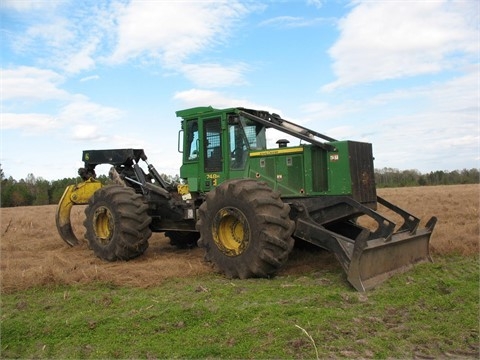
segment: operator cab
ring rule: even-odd
[[[183,164],[180,170],[180,177],[187,181],[190,191],[208,191],[222,182],[226,179],[244,176],[250,150],[265,150],[267,145],[265,126],[241,115],[236,108],[218,110],[211,107],[202,107],[178,111],[177,116],[183,117],[182,130],[183,136],[179,137],[179,148],[183,149]]]

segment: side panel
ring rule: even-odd
[[[257,179],[266,182],[274,189],[281,192],[282,196],[298,196],[305,193],[305,178],[304,155],[304,147],[295,147],[293,148],[285,148],[254,152],[250,153],[250,162],[249,177]]]
[[[306,145],[298,147],[275,149],[250,153],[250,162],[249,177],[265,181],[276,190],[280,191],[284,197],[334,195],[351,196],[356,200],[362,203],[374,203],[376,199],[372,150],[371,144],[367,143],[348,141],[339,141],[330,143],[335,146],[336,151],[328,151],[312,145]]]
[[[330,143],[333,145],[339,150],[335,152],[327,152],[327,156],[326,160],[328,169],[328,195],[348,195],[352,193],[351,185],[350,166],[350,159],[348,149],[348,142],[340,141],[342,142],[336,142]]]

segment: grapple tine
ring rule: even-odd
[[[75,246],[79,244],[79,242],[73,231],[70,220],[71,210],[73,205],[82,204],[87,204],[89,199],[95,191],[102,187],[102,183],[92,178],[77,185],[69,185],[65,190],[57,207],[56,216],[56,224],[58,232],[62,239],[70,246]]]
[[[349,267],[347,273],[347,280],[359,291],[365,291],[373,288],[386,280],[396,274],[405,272],[411,268],[416,264],[424,262],[432,261],[429,250],[429,244],[431,235],[436,223],[437,219],[434,217],[430,219],[425,228],[417,229],[414,233],[404,230],[396,233],[387,241],[384,239],[362,240],[356,242]]]
[[[71,209],[74,204],[71,199],[71,195],[75,189],[75,185],[69,185],[65,190],[57,207],[56,214],[56,224],[58,232],[63,240],[70,246],[75,246],[79,244],[79,242],[77,238],[73,232],[70,219]]]

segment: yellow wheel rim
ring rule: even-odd
[[[93,225],[94,231],[97,238],[101,244],[105,245],[109,243],[112,237],[114,228],[114,224],[113,217],[111,213],[108,208],[104,207],[100,207],[94,212]]]
[[[237,256],[244,252],[249,243],[250,237],[250,229],[245,215],[237,208],[228,207],[226,208],[222,208],[216,215],[213,222],[212,231],[213,238],[219,250],[227,256]]]

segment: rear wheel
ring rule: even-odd
[[[86,237],[90,247],[94,251],[95,255],[107,261],[126,260],[134,258],[144,253],[148,246],[148,240],[151,235],[151,231],[149,227],[151,220],[147,213],[148,206],[144,203],[141,195],[136,193],[132,188],[114,185],[101,188],[93,194],[85,211],[86,217],[84,224],[86,231]]]
[[[206,200],[199,209],[199,219],[196,226],[200,233],[198,245],[204,247],[206,251],[205,259],[212,262],[223,272],[228,276],[236,278],[265,277],[273,275],[286,261],[295,241],[291,236],[294,229],[294,223],[289,217],[290,207],[281,200],[280,196],[264,183],[251,179],[241,179],[225,182],[207,194]]]

